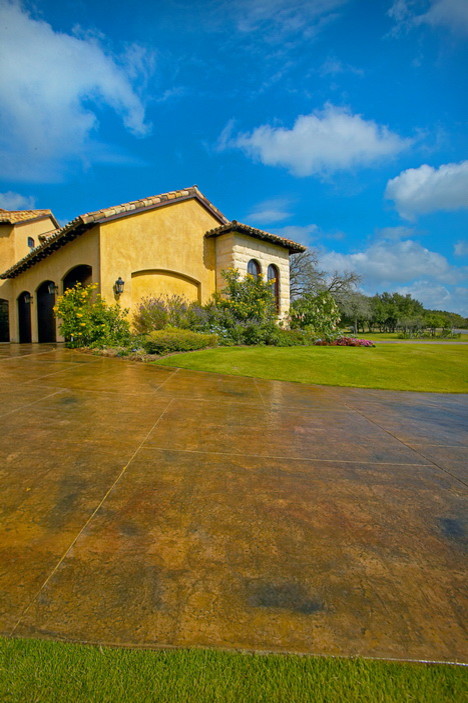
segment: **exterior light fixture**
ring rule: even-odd
[[[30,293],[25,293],[24,298],[24,302],[27,304],[32,304],[33,302],[33,298]]]
[[[58,292],[58,287],[54,282],[50,282],[48,286],[48,292],[51,296],[52,295]]]
[[[115,294],[119,296],[123,293],[124,289],[124,285],[125,283],[121,277],[119,275],[119,277],[115,282],[114,286],[114,290]]]

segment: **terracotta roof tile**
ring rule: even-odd
[[[293,241],[250,226],[233,220],[233,221],[208,231],[205,235],[205,237],[215,237],[232,232],[238,232],[252,237],[258,239],[270,242],[284,247],[288,249],[290,253],[297,253],[305,251],[307,247]]]
[[[51,217],[55,223],[55,219],[50,209],[34,210],[8,210],[0,209],[0,224],[14,224],[44,217]]]

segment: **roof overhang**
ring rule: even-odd
[[[5,272],[0,275],[0,279],[8,279],[16,277],[88,230],[97,225],[104,224],[108,222],[163,207],[167,207],[183,201],[194,199],[222,224],[230,222],[195,186],[180,191],[174,191],[164,194],[85,214],[76,218],[48,238]]]
[[[237,233],[246,235],[256,239],[263,240],[284,248],[288,249],[290,254],[305,252],[307,248],[303,245],[293,241],[253,227],[238,222],[234,220],[233,221],[221,226],[208,231],[204,236],[208,238],[218,237],[230,233]]]

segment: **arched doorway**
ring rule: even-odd
[[[54,282],[50,281],[44,281],[37,289],[36,293],[37,305],[38,341],[42,343],[56,342],[56,331],[55,318],[53,308],[55,304],[55,293]]]
[[[63,292],[69,289],[74,287],[78,282],[83,286],[91,285],[92,281],[92,267],[88,265],[78,265],[72,269],[67,273],[63,279]]]
[[[0,342],[9,342],[9,306],[8,301],[4,299],[0,299]]]
[[[25,291],[19,295],[17,300],[18,308],[19,339],[19,343],[31,343],[32,339],[31,332],[31,309],[32,299],[30,293]]]

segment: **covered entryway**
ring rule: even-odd
[[[38,341],[42,343],[56,342],[56,326],[53,308],[55,304],[55,284],[51,281],[44,281],[37,289],[36,293],[37,305]]]
[[[31,343],[32,339],[31,332],[31,305],[32,299],[30,293],[27,291],[23,291],[18,297],[17,301],[18,307],[19,343]]]
[[[83,286],[91,285],[92,281],[92,267],[88,265],[78,265],[72,269],[67,273],[63,279],[63,292],[69,289],[75,287],[79,283]]]
[[[0,298],[0,342],[10,342],[9,333],[9,305],[7,300]]]

